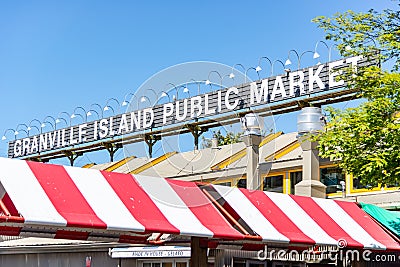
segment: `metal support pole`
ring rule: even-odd
[[[254,190],[260,189],[261,183],[261,181],[258,169],[259,159],[259,146],[261,142],[261,136],[259,135],[252,134],[248,134],[243,136],[243,140],[246,146],[247,158],[248,159],[247,164],[247,170],[246,175],[247,179],[247,189]]]
[[[74,162],[78,157],[83,155],[83,153],[81,152],[77,152],[79,153],[68,151],[64,151],[65,156],[69,159],[70,163],[70,166],[73,166],[74,164]]]
[[[193,267],[204,267],[208,266],[207,252],[207,248],[204,248],[200,246],[200,238],[198,237],[191,237],[191,253],[190,266]]]
[[[201,127],[198,125],[188,124],[190,125],[186,125],[186,126],[189,130],[193,136],[194,138],[194,144],[195,150],[198,150],[199,148],[199,138],[202,134],[208,130],[207,128]]]
[[[146,134],[144,140],[148,146],[148,149],[149,157],[152,158],[153,148],[154,144],[158,141],[161,140],[161,137],[157,135],[150,134]]]
[[[113,162],[114,160],[114,156],[117,151],[124,146],[121,145],[123,144],[117,143],[103,143],[102,145],[106,148],[110,156],[110,162]]]
[[[323,198],[327,197],[326,196],[326,186],[320,182],[320,178],[319,159],[317,147],[317,142],[310,141],[307,136],[298,138],[303,152],[303,172],[302,170],[303,177],[301,182],[295,185],[295,194],[299,195]]]
[[[320,161],[317,141],[311,140],[310,135],[314,134],[319,131],[323,130],[324,124],[324,117],[322,114],[321,108],[317,107],[303,107],[300,114],[298,116],[297,124],[298,130],[298,134],[297,138],[303,152],[303,160],[302,181],[295,185],[295,194],[298,195],[325,198],[326,196],[326,187],[320,180]]]
[[[342,188],[342,198],[346,198],[346,182],[344,181],[340,181],[340,184]]]
[[[261,134],[260,119],[258,115],[253,113],[249,113],[240,118],[243,130],[244,130],[243,140],[246,146],[247,160],[246,185],[247,189],[254,190],[260,189],[261,184],[259,172],[258,168],[259,166],[259,146],[261,142]]]

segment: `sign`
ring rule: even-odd
[[[38,155],[52,150],[71,149],[85,143],[108,140],[116,137],[150,130],[151,131],[176,124],[185,123],[203,118],[214,117],[218,120],[218,115],[254,108],[258,106],[270,104],[338,88],[342,88],[346,85],[344,81],[337,79],[340,69],[346,67],[368,66],[374,64],[371,60],[360,56],[356,56],[295,71],[288,71],[284,74],[232,87],[163,104],[156,105],[152,107],[97,120],[20,139],[9,142],[8,156],[11,158],[24,157],[31,155]]]
[[[152,247],[148,247],[139,247],[119,248],[115,248],[110,250],[110,256],[113,258],[190,258],[191,254],[191,247],[169,246],[157,247],[159,246]]]

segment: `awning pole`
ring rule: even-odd
[[[203,267],[208,266],[207,252],[207,248],[202,248],[200,245],[200,238],[198,237],[191,237],[191,253],[190,266],[193,267]]]
[[[163,234],[164,233],[159,233],[155,239],[153,240],[148,241],[148,243],[149,243],[153,245],[159,245],[165,243],[164,240],[160,240],[160,239]]]
[[[208,192],[204,189],[202,189],[204,193],[212,202],[223,214],[225,216],[236,226],[237,226],[241,232],[245,234],[244,235],[250,236],[250,235],[242,225],[229,214],[227,210],[223,208],[223,206],[219,204],[215,198]]]
[[[2,200],[0,200],[0,208],[6,216],[11,216],[10,212],[9,211]]]

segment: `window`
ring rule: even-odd
[[[246,262],[246,267],[265,267],[267,266],[267,262],[265,261],[255,261],[251,260]]]
[[[265,177],[263,181],[263,191],[267,191],[283,193],[283,175],[275,175],[277,176],[273,176]]]
[[[229,181],[225,182],[215,183],[216,185],[227,186],[231,187],[231,183],[232,182]]]
[[[387,188],[390,188],[399,187],[400,185],[398,182],[393,182],[395,183],[386,185]]]
[[[353,179],[353,189],[372,189],[372,186],[366,185],[361,183],[359,178],[355,177]]]
[[[239,179],[237,183],[237,187],[240,188],[246,188],[247,186],[247,184],[246,179]]]
[[[332,193],[342,192],[342,187],[341,182],[346,180],[345,179],[345,175],[342,170],[341,168],[335,167],[326,167],[320,169],[320,180],[323,184],[327,186],[326,191],[327,194]]]
[[[273,262],[272,266],[275,267],[302,267],[306,265],[302,263],[298,263],[282,262]]]
[[[164,260],[152,260],[141,262],[143,263],[138,265],[140,266],[145,267],[188,267],[189,265],[189,260],[170,260],[166,259]]]
[[[302,181],[302,171],[298,171],[294,172],[290,172],[290,192],[287,193],[291,194],[295,194],[295,185],[300,182]]]
[[[353,175],[352,179],[353,185],[353,191],[354,189],[373,190],[380,190],[384,188],[386,186],[383,186],[380,184],[379,184],[375,187],[374,187],[371,185],[362,183],[358,177],[354,177]],[[388,188],[391,187],[398,187],[395,185],[387,185],[386,187]]]
[[[233,267],[246,267],[246,261],[243,259],[235,259],[234,257],[233,263]]]

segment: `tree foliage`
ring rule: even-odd
[[[341,110],[328,107],[329,117],[325,130],[315,137],[319,142],[320,156],[338,161],[341,168],[359,178],[362,184],[373,186],[388,184],[386,185],[400,184],[400,76],[398,72],[400,67],[400,10],[385,10],[380,13],[370,9],[367,13],[356,13],[352,11],[336,14],[332,18],[318,17],[313,20],[326,32],[326,39],[334,41],[342,56],[353,56],[357,55],[368,56],[372,53],[379,53],[380,66],[360,67],[356,70],[350,68],[344,71],[340,78],[345,79],[349,87],[357,91],[357,96],[366,99],[358,107]]]
[[[220,130],[213,132],[213,138],[216,138],[218,142],[218,146],[221,146],[229,144],[237,143],[241,141],[241,137],[242,133],[236,133],[228,131],[226,134],[227,135],[223,135]],[[212,144],[210,139],[205,139],[203,136],[202,140],[203,139],[202,147],[205,148],[209,148],[213,145]]]

